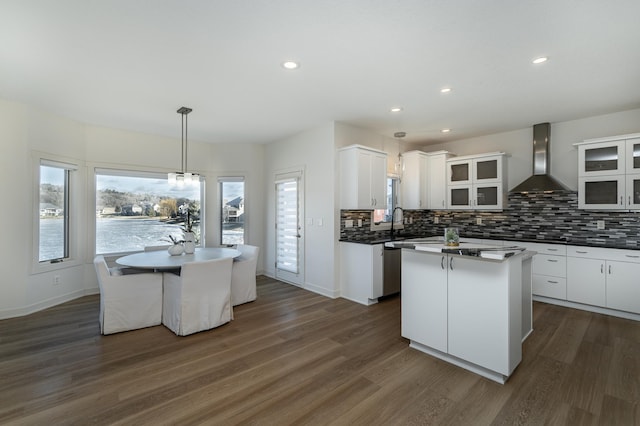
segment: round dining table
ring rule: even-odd
[[[169,270],[179,268],[186,263],[203,261],[224,258],[235,258],[241,255],[240,251],[230,248],[196,248],[193,254],[170,255],[167,250],[161,250],[141,252],[121,257],[116,260],[117,264],[125,266],[143,269],[162,270]]]

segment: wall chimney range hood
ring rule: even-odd
[[[564,185],[549,175],[550,167],[550,123],[541,123],[533,126],[533,175],[528,178],[511,190],[510,192],[518,192],[522,193],[537,192],[543,192],[566,191],[567,189]]]

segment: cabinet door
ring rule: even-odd
[[[640,314],[640,282],[638,278],[640,275],[640,264],[614,261],[607,261],[606,267],[607,269],[606,295],[606,307]]]
[[[447,349],[447,278],[446,255],[425,253],[402,249],[401,300],[401,333],[403,337],[446,353]]]
[[[472,184],[472,160],[454,160],[447,162],[447,181],[448,185],[453,185]]]
[[[406,209],[423,209],[427,208],[428,192],[427,184],[428,176],[428,156],[416,152],[412,152],[404,158],[404,170],[401,184],[402,192],[402,207]]]
[[[510,334],[509,323],[515,319],[509,317],[509,296],[507,262],[498,263],[459,256],[450,256],[448,276],[448,346],[450,354],[489,369],[507,375],[511,373],[509,360],[510,348],[509,344]],[[513,325],[517,330],[519,337],[521,332],[521,317]],[[518,294],[517,300],[521,300],[522,295]]]
[[[635,138],[633,139],[626,140],[626,173],[640,173],[640,138]]]
[[[451,209],[463,210],[464,209],[472,209],[472,204],[471,200],[472,192],[472,185],[463,185],[461,186],[448,186],[448,208]]]
[[[603,142],[581,145],[579,147],[579,176],[598,176],[619,175],[625,173],[625,161],[626,147],[624,139],[619,141]]]
[[[567,257],[567,300],[597,306],[605,306],[606,298],[606,288],[605,261],[598,259],[592,259],[571,257]]]
[[[359,150],[357,156],[357,183],[355,196],[357,197],[357,208],[362,208],[364,209],[373,208],[373,200],[371,192],[372,158],[374,154],[372,152],[364,150]]]
[[[485,184],[483,185],[473,185],[473,207],[479,210],[483,209],[488,210],[503,209],[503,203],[502,184]]]
[[[370,171],[370,194],[372,201],[372,207],[375,209],[386,209],[387,203],[387,159],[386,155],[372,153]]]
[[[594,177],[579,177],[578,206],[581,209],[603,209],[612,210],[628,208],[625,202],[625,175],[610,175],[612,176]]]
[[[630,209],[640,209],[640,173],[635,174],[630,174],[626,175],[626,183],[625,187],[626,195],[626,207]]]
[[[446,164],[446,157],[443,153],[442,155],[436,155],[429,158],[428,167],[428,194],[429,200],[427,208],[432,209],[445,209],[447,206],[447,196],[446,175],[447,171]]]
[[[493,183],[501,182],[502,178],[502,156],[496,156],[492,157],[485,157],[473,160],[473,179],[474,183],[488,183],[495,182]]]

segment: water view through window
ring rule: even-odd
[[[201,184],[194,187],[188,186],[178,187],[168,185],[166,175],[143,173],[130,173],[114,171],[97,171],[96,176],[96,254],[116,253],[143,250],[147,246],[170,245],[172,237],[178,240],[183,240],[183,232],[189,221],[196,236],[196,242],[202,245],[201,220]]]
[[[51,261],[68,257],[68,195],[67,191],[69,170],[65,168],[47,165],[40,165],[39,206],[39,239],[38,258],[40,262]]]

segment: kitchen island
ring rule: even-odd
[[[409,339],[411,347],[469,370],[500,383],[505,383],[522,359],[522,340],[531,330],[530,324],[523,324],[531,314],[531,294],[530,290],[531,258],[534,253],[515,247],[501,247],[463,243],[455,250],[437,243],[425,244],[416,243],[402,248],[402,336]]]

